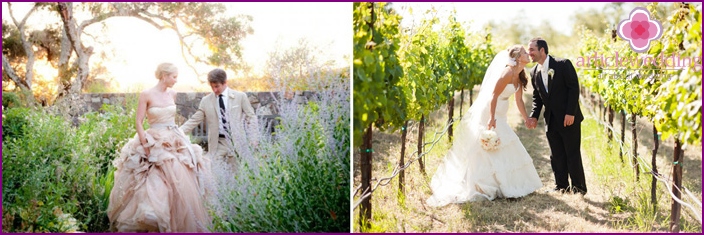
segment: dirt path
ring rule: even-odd
[[[406,170],[405,193],[403,197],[398,197],[398,180],[394,179],[389,185],[379,187],[372,196],[372,206],[373,218],[371,232],[579,232],[625,232],[630,231],[618,225],[628,217],[628,213],[609,213],[611,197],[615,194],[626,192],[613,192],[613,186],[609,186],[608,182],[599,182],[605,177],[594,173],[593,166],[598,166],[603,157],[590,151],[596,142],[605,142],[606,134],[594,133],[586,136],[584,123],[582,128],[583,136],[582,146],[585,171],[589,193],[585,196],[570,194],[563,194],[548,192],[555,184],[549,161],[549,149],[545,135],[542,120],[537,129],[529,130],[524,126],[514,102],[510,98],[509,122],[514,128],[533,160],[543,184],[542,188],[531,194],[516,201],[501,199],[490,201],[454,204],[439,208],[433,208],[426,205],[425,200],[432,194],[428,186],[429,180],[451,145],[445,136],[425,159],[428,176],[421,175],[417,162]],[[374,149],[372,178],[376,179],[390,175],[400,156],[400,133],[384,133],[376,131],[373,140]],[[429,125],[426,130],[438,131],[442,128],[447,119],[447,108],[444,107],[431,115]],[[685,169],[684,179],[691,179],[691,188],[696,190],[701,196],[701,164],[696,165],[692,170]],[[417,144],[417,124],[409,128],[407,147],[411,152],[415,151]],[[354,174],[354,187],[360,186],[358,161],[359,155],[355,151]],[[701,163],[701,155],[695,150],[688,151],[687,159]],[[523,98],[527,111],[530,112],[531,91],[526,91]],[[359,211],[357,207],[353,212],[354,231],[359,233],[358,218]],[[591,126],[596,126],[594,120],[596,116],[582,107],[588,120],[591,119]],[[646,159],[650,159],[649,151],[643,144],[639,144]],[[650,126],[642,125],[640,135],[645,135]],[[655,226],[652,231],[667,231],[667,228]],[[663,162],[659,166],[667,166],[663,157],[659,157]],[[665,148],[671,148],[672,144],[664,143]],[[464,113],[469,105],[465,102]],[[459,115],[459,106],[454,113]],[[669,168],[660,172],[669,172]]]

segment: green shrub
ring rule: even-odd
[[[78,131],[86,141],[92,147],[91,156],[97,158],[101,175],[106,173],[109,165],[111,165],[111,161],[119,155],[119,151],[129,138],[133,137],[136,132],[134,125],[135,121],[134,109],[126,110],[119,106],[103,104],[99,112],[91,112],[84,114],[82,121],[78,127]]]
[[[62,232],[56,226],[58,222],[57,217],[64,213],[71,214],[77,210],[76,194],[71,192],[81,193],[82,182],[78,179],[81,168],[74,167],[81,162],[77,153],[82,148],[76,144],[72,129],[63,119],[49,115],[42,111],[31,111],[26,117],[28,121],[23,127],[21,136],[14,138],[3,139],[3,214],[11,219],[12,228],[3,226],[3,231],[18,232]]]
[[[10,108],[21,107],[22,105],[20,97],[15,93],[13,92],[3,92],[2,95],[2,106],[6,108]]]
[[[74,127],[72,123],[59,115],[53,115],[43,110],[13,109],[8,110],[8,119],[3,122],[3,129],[12,129],[11,138],[3,138],[3,232],[63,232],[76,230],[94,232],[108,232],[108,220],[106,211],[113,182],[113,168],[110,163],[117,157],[119,150],[126,141],[134,135],[134,111],[126,111],[121,108],[112,106],[104,106],[100,112],[87,113],[82,118],[79,127]]]
[[[31,109],[27,108],[11,108],[3,111],[2,132],[3,144],[6,140],[16,138],[21,138],[24,134],[24,129],[29,121],[28,116]]]

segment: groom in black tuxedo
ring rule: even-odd
[[[580,144],[581,140],[581,121],[584,119],[579,106],[579,86],[576,72],[570,60],[549,56],[547,42],[541,38],[530,39],[529,50],[529,55],[533,61],[538,63],[531,71],[531,84],[534,90],[533,95],[533,106],[530,120],[527,124],[529,128],[535,128],[543,106],[545,107],[544,115],[546,126],[546,133],[551,152],[551,164],[556,183],[555,191],[586,194],[587,190],[581,156]],[[571,187],[568,179],[571,179]]]

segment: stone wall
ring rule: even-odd
[[[132,105],[136,105],[138,93],[91,93],[89,94],[83,94],[83,99],[85,103],[84,112],[98,111],[103,104],[116,104],[126,106],[129,99]],[[274,102],[281,99],[279,92],[245,92],[257,115],[261,117],[278,115],[278,111]],[[177,119],[178,124],[182,123],[196,111],[202,98],[212,92],[182,92],[177,94],[176,103],[178,112]],[[284,99],[288,101],[292,100],[297,103],[302,104],[313,97],[314,92],[297,92],[284,95]]]
[[[256,113],[260,120],[260,125],[263,125],[271,132],[276,123],[275,118],[279,116],[275,100],[281,100],[281,94],[278,92],[245,92]],[[138,93],[91,93],[89,94],[83,94],[83,100],[86,104],[82,108],[82,112],[98,111],[103,104],[120,105],[124,106],[129,105],[137,105]],[[182,92],[177,94],[175,102],[177,106],[176,125],[182,125],[189,117],[195,113],[202,98],[213,92]],[[302,92],[288,93],[284,94],[284,101],[293,102],[300,104],[304,104],[313,97],[315,93],[306,91]],[[195,138],[201,141],[205,139],[205,123],[203,123],[191,133]]]

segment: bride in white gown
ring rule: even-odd
[[[498,197],[515,198],[527,195],[542,187],[542,183],[530,157],[518,137],[507,122],[508,97],[515,94],[517,106],[523,118],[527,123],[528,117],[521,97],[527,83],[524,67],[530,61],[526,50],[520,45],[514,45],[507,50],[501,51],[494,59],[488,68],[475,103],[469,110],[467,115],[460,123],[453,145],[434,175],[430,184],[433,194],[426,202],[431,206],[442,206],[452,203],[460,203],[468,201],[492,200]],[[487,151],[482,148],[480,142],[480,134],[488,128],[494,130],[500,139],[500,144],[497,150]]]

